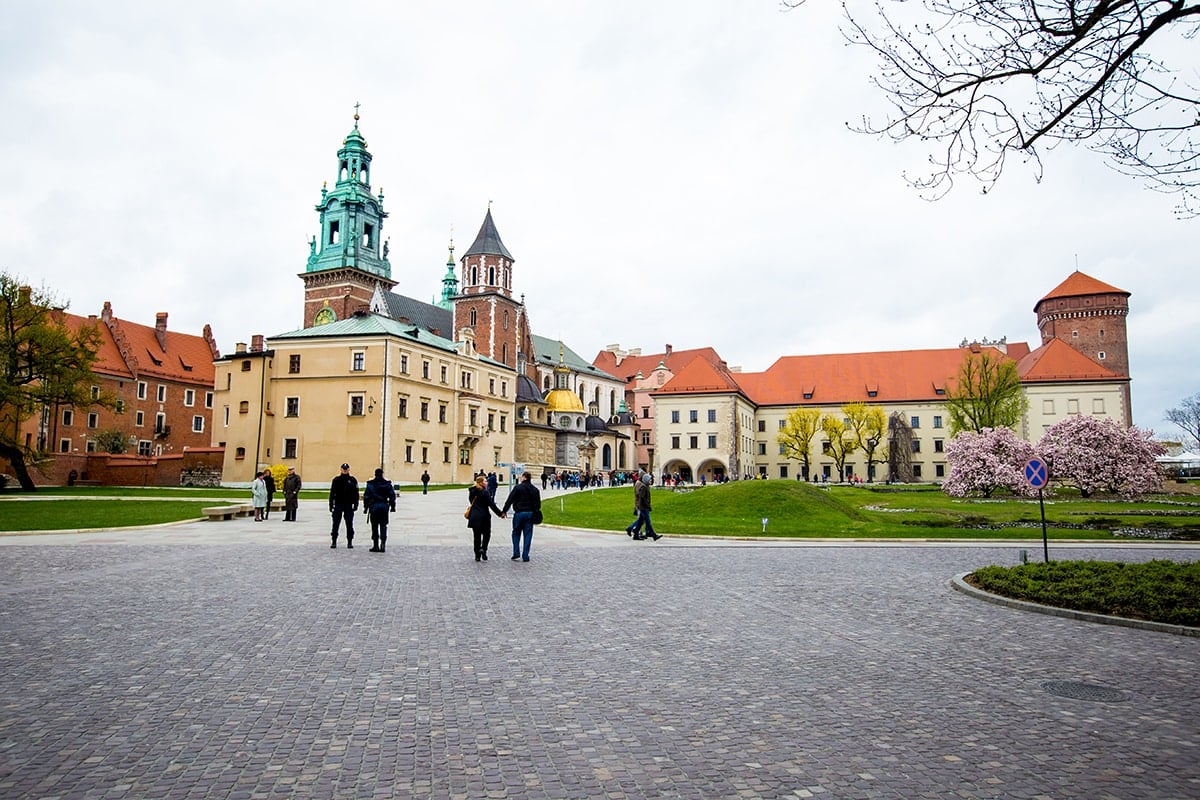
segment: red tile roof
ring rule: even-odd
[[[1114,287],[1077,270],[1035,304],[1035,311],[1041,303],[1051,299],[1099,294],[1118,294],[1129,296],[1130,292]]]
[[[66,313],[66,323],[75,329],[88,324],[97,325],[101,335],[101,345],[93,369],[96,373],[121,378],[148,376],[181,382],[212,386],[215,373],[213,363],[216,353],[208,338],[166,330],[163,336],[164,346],[159,344],[156,327],[137,324],[111,316],[111,308],[107,308],[106,317],[90,318]]]
[[[662,361],[671,373],[676,373],[695,358],[700,357],[714,365],[723,365],[723,360],[712,347],[685,350],[673,350],[669,354],[665,352],[653,354],[623,357],[618,365],[616,353],[606,350],[600,352],[592,362],[595,367],[611,375],[619,377],[627,382],[631,380],[640,372],[645,376],[655,370]]]
[[[1018,371],[1022,383],[1056,382],[1063,381],[1120,381],[1125,379],[1082,354],[1060,339],[1051,339],[1044,345],[1028,354],[1018,362]]]
[[[740,388],[734,376],[726,370],[715,366],[703,357],[695,357],[676,373],[664,386],[652,393],[656,395],[673,394],[706,394],[728,392],[739,392]]]

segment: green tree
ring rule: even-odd
[[[875,475],[874,464],[885,462],[887,447],[883,442],[887,427],[887,417],[881,406],[874,406],[861,402],[847,403],[841,408],[848,421],[848,428],[854,438],[857,450],[863,450],[867,464],[867,480],[872,481]]]
[[[827,454],[832,457],[837,468],[839,481],[845,481],[845,464],[849,457],[858,449],[858,445],[853,434],[840,416],[825,414],[821,420],[821,428],[827,439]]]
[[[977,352],[968,350],[961,361],[956,379],[948,386],[946,404],[950,420],[950,436],[962,431],[981,433],[984,429],[1002,427],[1015,428],[1025,413],[1027,404],[1017,370],[1016,362],[993,348],[983,348]]]
[[[46,290],[34,290],[16,277],[0,271],[0,456],[8,460],[22,488],[28,490],[35,489],[26,461],[38,457],[36,445],[26,443],[21,435],[23,423],[47,407],[74,406],[83,409],[96,405],[89,388],[97,381],[92,370],[100,344],[100,333],[94,325],[83,325],[73,331],[66,323],[61,310]]]
[[[97,451],[112,454],[123,454],[127,451],[128,443],[125,435],[122,431],[114,429],[98,432],[94,439]]]
[[[820,422],[821,414],[817,409],[797,407],[788,414],[783,427],[777,436],[777,441],[783,448],[783,452],[788,458],[800,461],[803,476],[806,480],[810,478],[812,440],[821,428]]]

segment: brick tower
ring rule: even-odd
[[[533,362],[532,343],[527,312],[524,301],[512,298],[513,257],[504,245],[498,233],[489,207],[476,239],[460,259],[460,292],[453,300],[455,339],[465,327],[474,330],[474,346],[479,353],[520,372]]]
[[[1126,318],[1129,312],[1128,301],[1130,293],[1105,283],[1077,270],[1039,301],[1034,308],[1043,346],[1052,339],[1059,339],[1090,359],[1123,378],[1130,379]],[[1129,385],[1126,381],[1124,392],[1127,426],[1132,424]]]

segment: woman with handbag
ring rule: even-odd
[[[487,561],[487,549],[491,534],[491,512],[504,519],[505,513],[496,506],[486,487],[486,478],[483,474],[476,476],[474,485],[469,488],[469,506],[464,515],[468,520],[467,525],[473,532],[475,559],[477,561]]]
[[[527,563],[530,559],[529,555],[534,525],[542,521],[539,490],[531,483],[531,474],[527,471],[522,474],[519,484],[509,493],[503,508],[505,514],[511,506],[515,511],[512,525],[513,561],[520,559]]]

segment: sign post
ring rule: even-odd
[[[1044,461],[1037,456],[1026,462],[1024,469],[1024,477],[1029,486],[1038,490],[1039,505],[1043,537],[1044,561],[1049,563],[1047,533],[1043,497],[1043,488],[1048,482],[1048,469]]]

